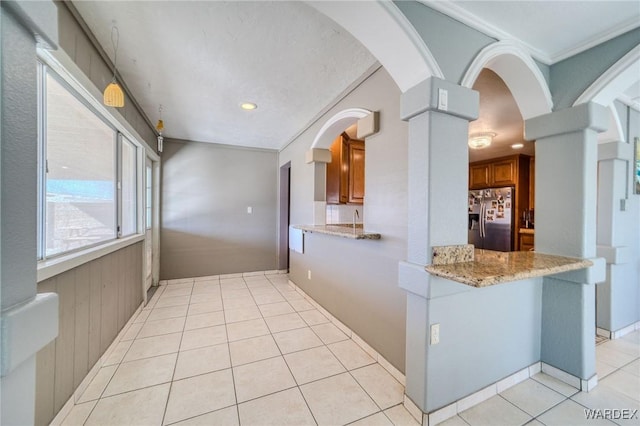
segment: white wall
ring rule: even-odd
[[[334,315],[352,329],[400,370],[404,370],[406,296],[397,286],[398,261],[406,259],[407,230],[407,124],[400,120],[400,91],[385,70],[381,68],[341,101],[281,152],[278,159],[281,166],[291,160],[291,224],[313,224],[314,164],[305,164],[305,152],[310,149],[317,133],[325,122],[338,112],[348,108],[361,108],[380,112],[380,132],[366,139],[364,223],[365,230],[381,233],[382,237],[379,241],[352,240],[317,234],[305,234],[305,254],[291,253],[290,273],[293,281]],[[307,270],[312,270],[312,280],[307,279]]]
[[[276,269],[277,247],[277,153],[273,151],[249,149],[195,142],[166,140],[163,161],[161,189],[161,279],[168,279]],[[252,207],[252,213],[247,212],[248,207]]]

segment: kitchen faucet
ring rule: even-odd
[[[353,214],[353,230],[355,234],[356,226],[356,217],[359,218],[359,213],[357,209],[356,208]]]

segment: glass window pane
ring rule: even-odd
[[[46,121],[46,158],[47,156],[45,223],[46,233],[46,256],[58,254],[103,241],[116,238],[115,184],[116,178],[115,145],[115,132],[53,77],[47,74]]]
[[[152,169],[150,166],[146,166],[146,200],[145,199],[146,213],[145,217],[146,219],[146,228],[151,230],[152,224],[152,208],[153,204],[152,187]]]
[[[121,184],[122,202],[122,235],[125,236],[136,233],[137,229],[136,223],[137,197],[136,187],[137,187],[137,147],[125,138],[122,138],[122,180]]]

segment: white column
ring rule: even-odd
[[[468,122],[476,118],[478,113],[479,97],[477,92],[437,78],[429,78],[403,94],[401,101],[401,118],[409,123],[408,171],[409,175],[408,183],[409,203],[407,262],[401,262],[399,266],[399,285],[407,291],[406,370],[406,394],[423,412],[427,412],[427,388],[426,365],[428,346],[428,299],[432,296],[428,275],[424,268],[431,263],[433,246],[467,244],[468,141]]]
[[[605,108],[597,104],[589,103],[530,119],[525,122],[525,138],[536,142],[536,252],[592,259],[596,266],[586,270],[549,277],[543,279],[541,355],[542,362],[586,381],[595,376],[595,288],[594,284],[604,278],[604,261],[596,258],[597,139],[597,133],[606,129],[608,124],[608,114]]]
[[[633,189],[632,180],[634,161],[633,143],[615,141],[598,145],[598,190],[597,223],[597,255],[607,261],[607,278],[605,283],[597,287],[597,311],[596,325],[610,337],[616,337],[612,333],[631,325],[637,320],[636,290],[637,284],[637,277],[635,266],[632,262],[634,251],[634,231],[638,228],[637,221],[636,200],[632,199]]]
[[[0,108],[2,135],[0,154],[0,228],[2,244],[0,250],[1,335],[0,360],[0,424],[33,424],[35,401],[35,357],[38,350],[52,340],[57,335],[57,294],[37,295],[36,258],[37,188],[37,85],[36,44],[46,47],[54,47],[57,37],[57,7],[51,2],[4,2],[0,3]]]

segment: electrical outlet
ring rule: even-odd
[[[248,206],[247,209],[247,214],[252,214],[253,212],[253,208],[250,206]]]
[[[443,111],[447,111],[448,109],[448,91],[445,89],[440,88],[439,90],[438,88],[438,109]]]
[[[311,270],[308,270],[308,280],[311,280]]]
[[[431,345],[435,345],[439,343],[440,337],[440,324],[438,323],[436,324],[432,324],[430,328],[430,343]]]

